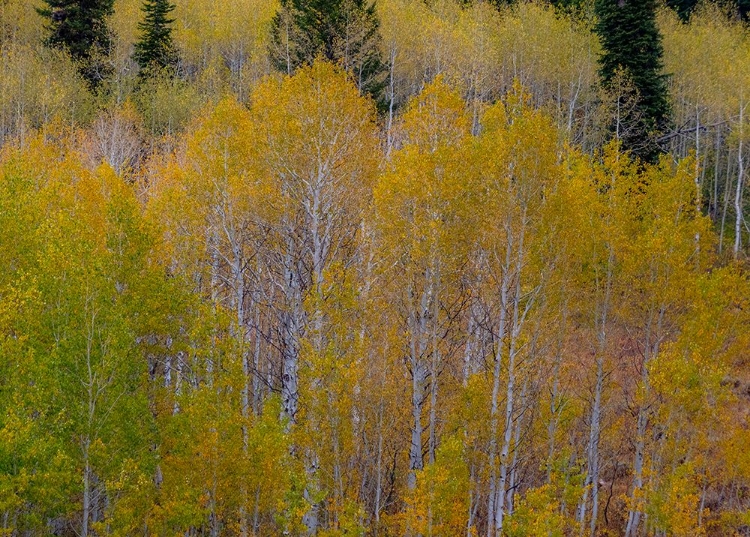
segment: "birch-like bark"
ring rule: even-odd
[[[506,247],[506,254],[501,279],[499,321],[497,332],[497,341],[493,374],[493,388],[491,402],[491,412],[489,456],[490,480],[489,485],[487,537],[493,537],[495,533],[495,509],[497,485],[496,465],[499,415],[499,393],[501,378],[501,370],[505,338],[507,331],[508,294],[511,260],[511,237],[508,237],[508,243]]]
[[[516,363],[520,333],[523,322],[520,310],[521,290],[521,277],[524,258],[524,248],[526,212],[522,214],[522,224],[519,232],[518,247],[516,254],[514,274],[515,282],[512,299],[512,324],[510,332],[510,342],[508,356],[506,398],[503,442],[500,452],[500,474],[498,488],[498,502],[495,508],[495,530],[497,535],[502,535],[505,512],[505,493],[507,489],[508,475],[510,467],[509,460],[510,451],[513,434],[513,416],[515,411],[516,381]]]
[[[567,302],[563,305],[562,320],[559,329],[558,341],[553,364],[552,379],[552,389],[549,406],[550,416],[550,420],[547,427],[548,446],[547,463],[547,483],[551,485],[552,479],[552,472],[556,447],[556,439],[557,429],[559,422],[561,408],[560,397],[560,374],[562,365],[564,341],[567,326],[568,310]]]
[[[284,255],[284,275],[283,290],[287,309],[282,314],[281,332],[282,354],[282,379],[281,386],[282,408],[282,417],[288,420],[288,429],[295,423],[298,407],[299,397],[298,384],[299,352],[300,338],[303,321],[302,296],[301,283],[296,260],[294,240],[290,233],[286,240],[286,251]]]
[[[409,490],[414,490],[416,486],[416,472],[424,467],[422,448],[422,437],[424,430],[422,422],[422,416],[429,370],[423,360],[428,344],[428,329],[427,325],[431,301],[434,300],[432,287],[430,283],[430,270],[428,269],[426,276],[427,283],[422,291],[417,311],[410,311],[408,321],[410,336],[409,362],[412,384],[411,402],[412,410],[412,419],[411,442],[409,457],[409,471],[407,482]]]
[[[382,491],[382,472],[383,450],[383,424],[384,402],[383,392],[381,389],[381,395],[378,413],[378,428],[376,471],[376,483],[375,506],[374,512],[375,522],[375,532],[378,533],[380,525],[380,514],[382,509],[381,505]]]
[[[701,169],[700,150],[700,110],[696,104],[696,116],[695,139],[695,175],[694,179],[696,190],[695,204],[696,212],[696,217],[700,216],[701,212],[702,198]],[[695,238],[696,252],[697,254],[700,249],[700,232],[696,232]],[[696,254],[696,260],[698,257]]]
[[[87,537],[89,533],[89,525],[90,511],[91,497],[90,474],[91,472],[89,456],[89,440],[86,439],[83,451],[84,455],[83,489],[83,507],[81,531],[81,537]]]
[[[642,401],[639,405],[636,425],[635,450],[633,471],[634,475],[632,488],[629,499],[631,507],[628,514],[628,521],[626,526],[625,537],[636,537],[643,514],[639,505],[641,501],[638,497],[643,489],[644,480],[645,442],[648,423],[648,406],[647,402],[650,391],[650,385],[648,373],[648,367],[653,357],[657,355],[659,350],[662,326],[665,310],[663,306],[657,314],[657,319],[655,319],[653,310],[646,327],[646,332],[644,340],[644,360],[641,375],[641,384],[644,392]],[[656,329],[655,340],[652,344],[654,327]]]
[[[87,295],[85,304],[86,326],[86,348],[85,352],[86,364],[86,379],[84,383],[86,388],[87,402],[87,412],[86,429],[81,439],[81,447],[84,466],[83,475],[83,496],[82,500],[83,506],[81,529],[80,537],[88,537],[91,506],[91,479],[90,452],[95,416],[97,408],[97,400],[104,388],[99,383],[100,378],[95,370],[94,357],[94,342],[96,331],[96,311],[91,311],[91,297]]]
[[[441,358],[440,353],[438,331],[439,307],[439,301],[435,295],[432,302],[432,312],[431,335],[432,350],[431,354],[432,360],[430,375],[430,402],[429,425],[428,458],[430,464],[434,464],[437,441],[437,409],[438,387],[438,378]],[[440,285],[438,271],[435,271],[437,280],[435,287],[439,289]]]
[[[725,178],[724,193],[719,239],[719,253],[723,253],[724,245],[724,237],[725,233],[727,216],[729,207],[730,199],[731,175],[732,171],[731,160],[731,156],[727,155],[727,162]]]
[[[466,388],[470,377],[475,371],[476,356],[478,345],[478,329],[476,315],[476,306],[473,301],[469,309],[467,332],[467,337],[464,350],[464,359],[462,381],[463,387]]]
[[[514,428],[512,449],[513,457],[510,466],[509,482],[505,501],[506,511],[508,515],[513,514],[515,493],[518,485],[517,481],[518,475],[518,460],[519,452],[518,447],[520,444],[522,424],[523,424],[523,410],[515,420]],[[528,379],[526,379],[520,395],[520,409],[526,409],[527,401]]]
[[[589,490],[591,493],[591,515],[589,527],[590,536],[595,536],[598,514],[598,489],[600,464],[599,457],[599,444],[601,433],[602,397],[604,381],[604,361],[606,345],[606,333],[610,307],[613,274],[614,256],[613,246],[609,243],[607,266],[604,285],[604,295],[599,307],[596,321],[597,331],[597,341],[596,364],[597,369],[587,451],[587,469],[583,495],[578,510],[578,522],[580,526],[580,536],[585,534]]]
[[[248,454],[249,435],[248,426],[250,411],[250,393],[252,378],[252,373],[250,369],[248,349],[246,343],[245,294],[244,256],[239,238],[233,231],[226,233],[231,244],[232,254],[232,275],[235,288],[235,312],[236,332],[235,336],[239,341],[244,380],[241,399],[243,422],[242,426],[243,446],[243,453],[246,458]],[[240,537],[248,537],[248,521],[247,517],[248,491],[243,479],[241,487],[242,504],[240,508]]]
[[[745,106],[741,104],[740,109],[739,122],[740,126],[738,150],[738,166],[736,188],[734,203],[735,213],[735,237],[733,251],[735,260],[738,258],[741,246],[743,215],[743,200],[744,164],[743,144],[744,130],[743,126],[744,114],[744,110]]]

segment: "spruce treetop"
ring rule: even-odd
[[[141,33],[141,38],[135,45],[134,58],[140,67],[142,75],[157,70],[164,70],[173,68],[177,61],[177,57],[172,38],[172,25],[175,21],[168,16],[176,7],[168,0],[146,0],[143,5],[144,19],[137,25]]]
[[[368,0],[281,0],[281,8],[274,18],[271,33],[271,60],[278,70],[292,75],[300,66],[311,64],[316,58],[320,57],[339,64],[352,76],[360,91],[371,94],[377,102],[382,104],[387,68],[382,59],[380,25],[373,2]]]
[[[107,70],[96,57],[107,53],[111,45],[111,39],[106,19],[113,13],[114,0],[44,0],[46,7],[37,10],[40,15],[47,19],[46,29],[50,32],[45,42],[48,46],[65,50],[79,63],[81,73],[91,86],[95,86],[104,78]]]
[[[630,117],[620,118],[617,122],[631,122],[629,134],[621,140],[625,149],[630,149],[638,156],[652,162],[658,158],[659,150],[655,141],[655,134],[665,129],[668,124],[671,110],[667,90],[667,77],[663,73],[663,48],[656,20],[657,0],[596,0],[596,11],[598,19],[596,30],[601,40],[603,51],[600,57],[600,75],[605,88],[612,89],[615,81],[625,78],[632,89],[628,99],[635,104],[629,113]]]

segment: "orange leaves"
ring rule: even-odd
[[[695,160],[640,167],[612,145],[592,157],[573,147],[518,83],[500,103],[478,106],[453,89],[451,75],[438,76],[395,117],[384,156],[374,107],[340,68],[318,61],[290,77],[265,78],[242,102],[229,96],[208,106],[194,119],[174,153],[155,155],[143,206],[124,176],[133,161],[124,152],[93,170],[80,161],[80,133],[52,127],[22,150],[4,149],[0,180],[0,354],[11,356],[1,367],[0,398],[10,411],[0,418],[0,464],[14,468],[0,476],[0,507],[20,513],[36,502],[63,518],[80,496],[83,445],[101,499],[96,529],[122,535],[135,533],[297,534],[316,512],[321,535],[377,533],[445,535],[492,533],[501,512],[508,535],[567,535],[598,524],[600,534],[619,525],[626,496],[661,532],[701,535],[708,523],[741,524],[740,509],[722,516],[700,509],[702,498],[747,487],[750,464],[742,448],[746,438],[747,277],[737,268],[716,268],[713,231],[696,207]],[[438,3],[411,10],[442,10],[445,26],[434,35],[449,36],[448,18],[459,18],[460,38],[475,47],[491,46],[470,33],[484,15],[511,27],[525,9],[562,34],[566,26],[537,5],[498,15],[482,4],[461,12],[455,5]],[[142,135],[129,104],[97,121],[89,139],[99,141],[97,163],[111,148],[104,134]],[[101,391],[109,406],[87,418],[88,385]],[[613,497],[606,530],[601,528],[605,493]],[[482,72],[463,73],[476,88],[489,67],[475,64]]]

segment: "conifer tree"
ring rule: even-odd
[[[691,13],[697,5],[698,0],[667,0],[667,5],[675,10],[681,19],[681,20],[686,21],[689,19]]]
[[[740,17],[743,21],[750,21],[750,0],[738,0],[738,10]]]
[[[603,51],[599,60],[602,83],[606,89],[617,91],[613,82],[625,80],[625,91],[630,94],[623,97],[633,105],[627,108],[624,117],[617,117],[617,125],[626,125],[626,129],[618,129],[617,135],[624,149],[649,162],[654,162],[658,157],[660,151],[656,142],[659,132],[664,130],[668,125],[670,114],[666,77],[662,72],[663,47],[656,21],[657,0],[596,0],[595,7],[598,18],[596,30],[601,40]]]
[[[272,23],[270,52],[273,64],[280,71],[292,74],[301,66],[311,64],[318,56],[341,65],[353,78],[360,91],[371,94],[377,103],[382,104],[387,68],[382,58],[379,23],[374,4],[366,0],[281,0],[281,7]]]
[[[729,12],[737,15],[743,20],[747,20],[750,13],[750,0],[716,0],[715,3]],[[674,9],[685,23],[699,3],[699,0],[667,0],[667,5]]]
[[[99,57],[109,51],[111,40],[106,20],[113,12],[114,0],[44,0],[46,7],[38,9],[38,13],[49,21],[46,27],[49,32],[46,42],[49,46],[66,50],[79,65],[80,73],[93,88],[106,77],[108,70]]]
[[[145,76],[152,74],[155,70],[162,71],[171,69],[176,65],[177,57],[172,38],[172,26],[174,19],[169,19],[169,15],[176,7],[168,0],[146,0],[143,5],[144,19],[138,26],[142,33],[140,40],[136,43],[134,58],[141,68],[140,75]]]

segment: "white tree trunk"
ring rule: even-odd
[[[641,385],[644,391],[643,400],[639,404],[636,427],[635,452],[633,470],[633,483],[630,498],[631,509],[628,514],[628,520],[624,537],[637,537],[642,514],[638,497],[643,489],[644,481],[645,442],[648,423],[648,399],[650,391],[650,383],[648,373],[648,367],[651,361],[659,352],[662,325],[665,312],[663,305],[657,314],[656,325],[654,327],[654,312],[652,311],[646,327],[644,342],[644,361],[642,367]]]
[[[515,410],[516,382],[516,363],[519,338],[523,322],[523,317],[520,311],[522,269],[524,260],[524,248],[526,213],[524,212],[521,219],[522,224],[519,233],[518,246],[515,258],[514,277],[515,279],[512,300],[513,313],[508,356],[506,396],[503,443],[500,452],[500,475],[498,487],[494,521],[496,535],[502,535],[506,505],[505,500],[510,467],[509,457],[513,435],[513,418]]]
[[[489,458],[490,478],[489,487],[487,537],[492,537],[496,534],[495,525],[495,506],[497,494],[497,483],[496,466],[499,412],[499,393],[501,378],[501,370],[505,336],[507,332],[508,293],[511,261],[511,254],[512,248],[510,242],[506,247],[506,257],[501,278],[499,321],[498,326],[496,352],[493,374],[493,388],[491,402],[491,412]]]
[[[411,371],[412,387],[411,399],[412,407],[412,420],[411,441],[409,457],[409,472],[407,483],[410,490],[414,490],[416,486],[416,472],[424,467],[422,448],[422,437],[424,430],[422,422],[422,416],[426,393],[427,381],[429,372],[424,360],[424,356],[428,343],[428,334],[427,325],[431,302],[434,298],[430,283],[430,275],[428,269],[427,281],[420,297],[419,310],[411,312],[409,316],[410,342],[410,350],[409,363]]]
[[[744,168],[743,141],[744,131],[743,126],[744,106],[741,106],[739,119],[740,125],[738,152],[738,172],[734,204],[735,210],[735,237],[733,253],[736,260],[739,255],[741,246],[742,229],[743,219],[743,196]]]

